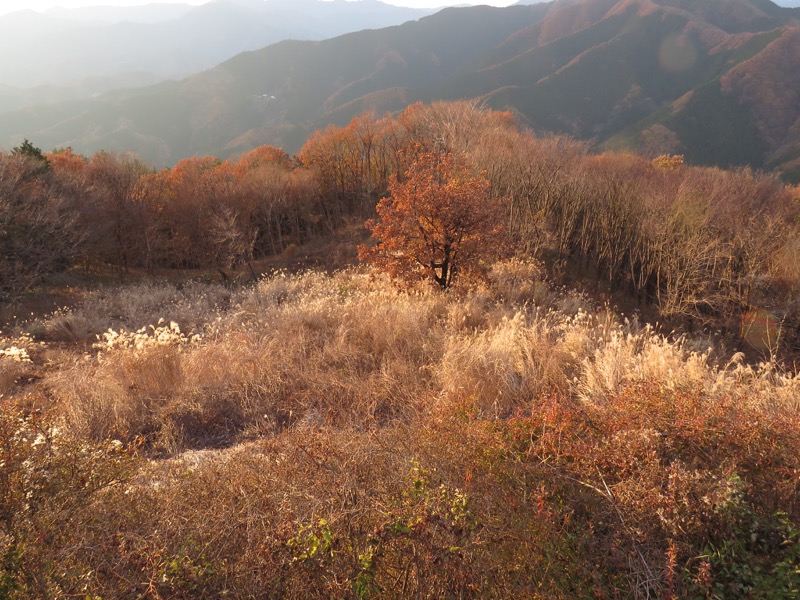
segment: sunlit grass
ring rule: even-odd
[[[771,362],[753,366],[698,337],[674,336],[592,304],[584,296],[550,288],[537,265],[512,261],[494,266],[487,281],[444,293],[426,287],[401,291],[380,275],[358,270],[271,275],[249,289],[233,291],[213,286],[133,286],[88,296],[82,305],[23,325],[43,337],[52,336],[55,321],[77,323],[94,337],[45,350],[29,335],[30,363],[2,357],[0,474],[5,486],[0,507],[0,591],[12,597],[62,597],[79,594],[106,598],[287,597],[648,597],[715,597],[736,585],[752,590],[751,597],[797,584],[799,506],[795,501],[800,470],[800,381]]]

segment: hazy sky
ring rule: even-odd
[[[124,6],[148,4],[154,2],[158,4],[159,0],[0,0],[0,14],[27,8],[37,10],[42,10],[56,6],[69,7],[77,7],[94,5],[111,6]],[[436,7],[463,4],[486,4],[496,6],[507,6],[514,4],[517,0],[382,0],[387,3],[400,6],[419,7]],[[197,5],[205,3],[209,0],[162,0],[161,2],[190,4]]]

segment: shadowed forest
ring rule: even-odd
[[[227,161],[198,156],[157,172],[135,156],[102,152],[86,158],[66,149],[44,154],[29,141],[0,157],[0,598],[252,598],[256,597],[429,598],[795,598],[800,591],[800,386],[795,367],[800,349],[800,190],[764,173],[687,166],[676,154],[647,159],[620,153],[589,154],[586,144],[562,137],[537,137],[519,128],[513,115],[466,102],[414,104],[396,117],[357,116],[348,126],[317,131],[295,157],[267,145]]]

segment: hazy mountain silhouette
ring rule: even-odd
[[[58,87],[64,87],[63,97],[68,98],[105,91],[114,87],[128,87],[165,79],[183,77],[211,67],[243,51],[256,49],[284,39],[324,39],[352,31],[396,24],[426,15],[433,11],[395,7],[373,0],[359,2],[308,0],[215,0],[199,7],[177,4],[154,4],[136,7],[97,7],[53,10],[41,13],[30,10],[16,12],[0,17],[0,55],[14,58],[0,62],[0,83],[12,88],[25,89],[47,85],[51,91],[44,98],[57,97]],[[0,96],[0,111],[23,107],[30,93]]]
[[[235,57],[212,69],[185,79],[138,90],[111,92],[96,100],[36,108],[0,117],[0,138],[6,146],[27,137],[45,147],[71,145],[81,151],[132,149],[161,165],[197,153],[229,154],[268,142],[296,151],[310,132],[331,122],[343,124],[363,110],[394,111],[418,100],[478,98],[495,108],[515,110],[522,122],[540,131],[567,133],[605,147],[633,149],[650,154],[679,151],[694,163],[782,168],[791,173],[800,157],[800,78],[786,75],[800,72],[800,10],[780,7],[766,0],[559,0],[552,2],[501,8],[479,7],[447,9],[421,20],[379,30],[362,31],[319,42],[286,41]]]
[[[47,16],[77,22],[100,23],[112,24],[121,22],[148,23],[156,23],[180,18],[195,8],[193,5],[176,2],[171,4],[163,3],[134,6],[93,6],[74,8],[54,7],[43,12]]]

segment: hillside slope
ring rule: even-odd
[[[532,7],[449,9],[422,20],[380,30],[367,30],[320,42],[284,41],[255,52],[244,53],[215,68],[178,82],[166,82],[144,89],[112,92],[90,102],[78,102],[41,106],[0,116],[0,140],[12,146],[17,138],[28,137],[45,147],[70,145],[84,153],[101,149],[134,150],[153,162],[166,164],[192,154],[233,152],[240,149],[237,139],[247,139],[250,146],[269,143],[297,150],[309,133],[331,119],[341,122],[368,107],[379,111],[402,107],[415,98],[415,90],[434,86],[475,61],[518,29],[521,22],[533,22],[546,12],[546,6]]]
[[[343,124],[361,111],[395,111],[417,100],[480,98],[493,108],[514,110],[534,130],[566,133],[606,147],[630,149],[649,154],[679,152],[695,163],[780,168],[791,175],[800,151],[798,82],[784,74],[800,71],[799,46],[800,10],[780,7],[767,0],[710,0],[700,3],[683,0],[557,0],[553,2],[498,8],[480,7],[448,9],[421,20],[386,29],[363,31],[320,42],[287,41],[237,56],[215,68],[184,80],[132,91],[110,93],[94,101],[35,108],[0,117],[0,143],[11,146],[27,136],[45,147],[70,145],[84,152],[132,149],[160,165],[197,153],[227,155],[267,142],[297,152],[309,133],[329,123]]]

